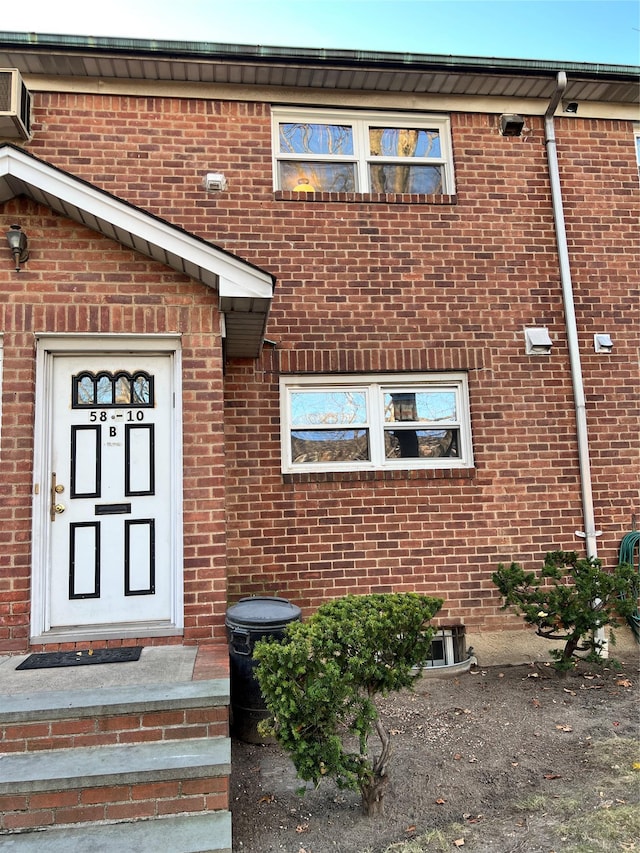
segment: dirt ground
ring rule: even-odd
[[[581,667],[563,680],[546,664],[479,669],[451,678],[420,678],[413,691],[391,696],[380,703],[382,721],[394,736],[384,817],[368,818],[362,814],[358,792],[340,791],[331,779],[301,796],[293,765],[277,744],[253,745],[233,740],[231,793],[235,853],[383,853],[388,850],[410,853],[453,850],[499,853],[601,853],[605,851],[640,851],[640,756],[638,752],[640,659],[634,655],[620,670]]]

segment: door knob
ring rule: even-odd
[[[65,507],[63,504],[57,503],[56,503],[54,507],[55,513],[60,514],[61,514],[65,511]]]

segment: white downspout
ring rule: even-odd
[[[576,535],[585,539],[586,554],[588,558],[597,559],[597,537],[602,532],[595,529],[595,523],[590,466],[585,397],[580,357],[578,336],[562,199],[554,121],[553,117],[567,84],[566,72],[558,72],[556,89],[545,113],[545,137],[561,280],[575,410],[584,531],[576,531]],[[601,627],[594,636],[603,657],[608,656],[604,631]]]

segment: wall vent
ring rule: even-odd
[[[0,138],[19,138],[27,140],[31,138],[31,94],[24,83],[18,69],[0,69]]]

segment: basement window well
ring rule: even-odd
[[[426,677],[441,677],[447,675],[453,675],[468,671],[472,665],[476,664],[476,660],[466,647],[466,634],[464,626],[443,627],[439,629],[432,640],[430,655],[422,670],[422,675]]]
[[[456,626],[451,628],[443,628],[434,636],[431,647],[431,656],[425,666],[432,667],[445,666],[460,662],[465,657],[465,632],[463,626]]]

